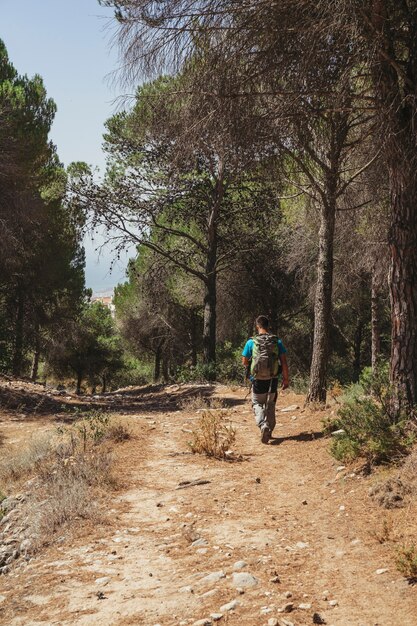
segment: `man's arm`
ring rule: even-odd
[[[249,358],[242,356],[242,364],[246,367],[248,366],[250,362]]]
[[[289,372],[287,360],[285,354],[281,354],[280,357],[281,364],[282,368],[282,389],[284,389],[288,388],[290,383],[289,378]]]

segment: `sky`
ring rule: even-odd
[[[11,62],[20,74],[41,74],[49,97],[53,98],[58,108],[50,137],[56,145],[60,159],[66,166],[73,161],[84,161],[103,170],[105,161],[101,146],[105,120],[118,110],[119,96],[123,95],[123,91],[117,81],[118,70],[117,50],[111,43],[114,26],[112,9],[101,7],[96,0],[0,0],[0,37],[5,42]],[[118,262],[110,274],[110,265],[114,256],[110,247],[105,247],[100,254],[95,249],[104,242],[100,236],[93,243],[88,236],[85,241],[86,255],[86,284],[95,291],[107,290],[124,280],[127,255]]]

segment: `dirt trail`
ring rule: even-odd
[[[74,625],[191,625],[214,614],[224,614],[218,624],[261,626],[276,618],[298,626],[313,624],[313,613],[318,613],[329,626],[415,626],[417,622],[417,594],[395,570],[388,547],[378,544],[368,531],[377,523],[382,511],[366,496],[370,481],[347,471],[337,472],[337,464],[328,454],[328,441],[320,436],[322,414],[305,412],[300,409],[282,412],[284,406],[302,405],[302,398],[289,393],[279,398],[276,438],[269,446],[261,445],[248,403],[243,402],[244,393],[219,387],[217,392],[232,403],[231,418],[238,430],[236,450],[246,458],[244,462],[226,463],[187,453],[188,431],[199,417],[193,412],[171,410],[155,411],[155,399],[136,416],[140,437],[123,448],[121,462],[129,488],[111,500],[109,515],[111,522],[75,538],[71,546],[62,542],[29,563],[26,569],[12,573],[0,580],[0,592],[4,598],[0,606],[0,623],[14,626],[45,624]],[[182,481],[204,478],[210,483],[177,490]],[[279,609],[293,602],[293,612],[279,613]],[[220,609],[226,604],[236,601],[234,610]],[[389,570],[377,575],[378,569]]]

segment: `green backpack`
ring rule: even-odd
[[[254,343],[253,347],[250,374],[256,379],[261,380],[268,380],[272,378],[277,378],[280,372],[280,363],[278,342],[278,338],[276,335],[268,334],[261,334],[252,338]]]

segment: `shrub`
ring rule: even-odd
[[[332,454],[340,461],[350,461],[358,457],[364,457],[369,463],[374,464],[391,461],[406,453],[414,442],[414,436],[410,428],[408,416],[403,415],[398,419],[393,419],[391,411],[391,391],[383,369],[371,376],[368,371],[358,384],[350,385],[340,399],[342,404],[338,412],[338,418],[331,423],[331,429],[344,431],[334,438],[331,447]]]
[[[208,410],[204,411],[199,421],[197,429],[192,434],[193,438],[189,445],[193,453],[197,453],[223,460],[227,458],[227,452],[235,442],[236,432],[234,428],[231,424],[224,421],[224,417],[212,411]]]
[[[397,569],[407,578],[413,580],[417,579],[417,545],[413,543],[408,545],[404,545],[399,548],[397,552],[396,563]]]

